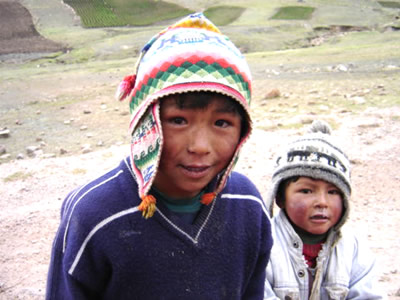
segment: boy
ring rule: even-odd
[[[146,44],[137,63],[135,75],[126,77],[119,88],[118,94],[120,99],[129,95],[132,118],[130,126],[132,137],[130,157],[122,161],[117,168],[71,193],[63,203],[60,226],[53,247],[47,287],[47,299],[263,299],[265,272],[272,243],[269,220],[267,211],[255,186],[244,176],[231,171],[241,148],[251,132],[251,122],[248,109],[250,98],[250,73],[247,64],[237,48],[208,20],[201,13],[190,16],[161,32]]]
[[[356,236],[342,227],[348,218],[351,189],[350,178],[350,163],[346,156],[331,137],[329,124],[321,121],[314,121],[311,127],[311,133],[291,142],[277,158],[273,173],[271,194],[268,200],[271,213],[274,202],[280,207],[279,213],[273,220],[273,230],[274,244],[267,270],[267,279],[264,299],[381,299],[374,280],[374,259],[365,244]]]

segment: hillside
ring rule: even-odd
[[[288,137],[302,132],[313,119],[319,118],[327,120],[343,140],[354,167],[352,174],[354,188],[350,225],[368,239],[379,264],[378,279],[391,300],[400,299],[400,245],[398,237],[400,202],[398,194],[400,162],[400,54],[399,9],[383,7],[376,1],[331,0],[328,5],[324,0],[291,1],[290,4],[316,7],[308,20],[275,20],[271,18],[287,0],[260,1],[229,1],[230,6],[246,7],[242,14],[228,25],[220,27],[246,54],[253,76],[253,95],[252,110],[255,132],[243,151],[236,169],[250,176],[265,197],[268,188],[272,158],[278,146]],[[119,81],[132,70],[138,52],[149,38],[170,23],[161,21],[151,26],[131,27],[83,28],[73,10],[58,0],[21,0],[33,19],[22,8],[17,18],[35,26],[12,25],[15,32],[22,28],[57,48],[42,49],[32,53],[34,42],[25,43],[27,50],[0,55],[0,131],[8,131],[8,135],[0,138],[0,187],[0,253],[2,269],[0,276],[0,299],[43,299],[50,248],[58,223],[61,201],[69,191],[111,167],[127,153],[129,140],[127,127],[129,120],[128,103],[115,101],[113,97]],[[169,1],[195,11],[223,4],[228,1],[177,1]],[[16,36],[0,30],[3,41],[18,42]],[[0,0],[1,5],[17,0]],[[4,28],[3,19],[0,15],[0,28]]]

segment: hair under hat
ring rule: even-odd
[[[276,157],[272,178],[272,187],[268,199],[271,216],[279,185],[286,179],[296,176],[304,176],[316,179],[321,179],[331,183],[341,190],[343,197],[344,214],[335,228],[339,228],[346,220],[349,212],[349,201],[351,193],[350,168],[350,163],[344,152],[339,148],[339,144],[331,134],[331,127],[325,122],[317,120],[313,122],[308,133],[299,138],[297,138],[288,144]]]
[[[156,175],[162,150],[163,138],[159,110],[159,99],[172,94],[203,91],[215,92],[228,96],[242,105],[246,114],[245,118],[248,123],[248,131],[241,140],[230,163],[221,175],[214,191],[203,195],[202,204],[209,204],[224,187],[228,176],[238,156],[239,150],[251,132],[251,122],[248,109],[251,97],[251,77],[249,67],[242,54],[230,40],[220,32],[218,28],[200,13],[188,16],[154,36],[143,48],[136,64],[134,74],[126,77],[119,85],[116,96],[120,101],[129,96],[132,116],[130,124],[130,131],[132,135],[131,148],[131,165],[138,184],[139,194],[142,200],[139,209],[143,212],[143,216],[147,218],[154,214],[156,199],[148,193]]]

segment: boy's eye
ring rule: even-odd
[[[186,120],[184,118],[180,117],[174,117],[170,119],[169,122],[177,125],[182,125],[186,123]]]
[[[311,191],[310,189],[300,189],[299,192],[304,194],[308,194],[312,192]]]
[[[328,193],[334,195],[340,195],[341,194],[339,190],[335,189],[331,190],[329,190]]]
[[[224,120],[217,120],[215,123],[216,126],[224,128],[228,127],[230,123],[228,121]]]

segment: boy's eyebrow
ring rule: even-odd
[[[221,107],[216,109],[216,112],[227,113],[235,113],[237,112],[235,108],[232,106],[224,105],[226,106]]]

